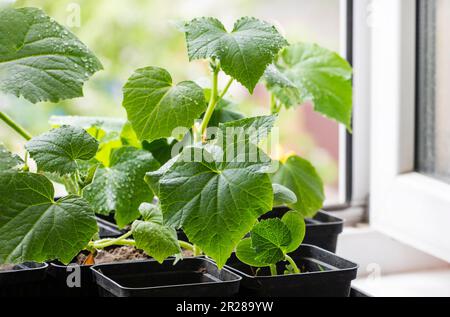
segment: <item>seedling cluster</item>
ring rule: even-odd
[[[221,22],[214,18],[199,18],[182,24],[180,28],[185,35],[189,60],[208,60],[211,72],[211,87],[204,89],[192,80],[175,83],[167,70],[154,66],[144,67],[135,71],[123,87],[123,106],[127,112],[127,120],[71,117],[52,118],[53,129],[34,138],[5,114],[0,112],[0,118],[27,140],[23,159],[0,146],[0,263],[42,262],[56,260],[69,264],[82,249],[91,252],[115,245],[132,245],[161,262],[172,256],[181,259],[181,249],[189,249],[196,255],[203,254],[212,259],[222,268],[235,250],[240,261],[254,267],[270,267],[272,274],[277,275],[276,264],[281,261],[289,261],[285,273],[300,273],[299,269],[289,255],[299,247],[305,234],[305,217],[312,217],[322,206],[324,199],[323,184],[312,164],[296,155],[274,162],[258,147],[275,124],[278,112],[311,101],[316,111],[345,125],[350,129],[352,103],[351,68],[347,62],[336,54],[313,44],[291,44],[271,25],[255,18],[243,17],[236,21],[232,30],[228,32]],[[103,66],[94,54],[69,31],[37,8],[0,10],[0,91],[35,102],[56,101],[82,96],[82,84]],[[266,116],[246,118],[232,109],[227,93],[233,82],[238,82],[252,94],[258,82],[264,84],[271,95],[271,113]],[[96,215],[113,215],[118,226],[130,229],[123,236],[113,239],[99,239]],[[293,209],[280,219],[258,220],[263,215],[281,204]],[[68,196],[55,199],[52,181],[65,185]],[[189,241],[178,241],[177,230],[183,230]],[[223,86],[219,81],[221,71],[230,78]],[[181,136],[173,135],[173,130],[183,128],[188,132]],[[32,171],[28,163],[30,158],[36,162],[37,169]],[[180,150],[172,156],[174,147]]]

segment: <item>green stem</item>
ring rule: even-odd
[[[194,252],[195,248],[193,245],[187,242],[183,241],[179,241],[180,247],[186,250],[188,250]]]
[[[297,274],[301,273],[301,272],[294,260],[288,255],[285,255],[285,260],[288,261],[293,268],[295,273]]]
[[[74,179],[73,175],[67,175],[63,176],[63,182],[67,192],[70,194],[77,195],[78,190],[77,190],[75,182],[74,184]]]
[[[231,77],[230,79],[225,87],[219,96],[216,102],[216,104],[221,100],[222,100],[228,91],[234,81],[233,77],[232,79]]]
[[[200,256],[201,256],[203,252],[202,251],[198,246],[194,245],[194,251],[193,249],[194,255],[195,257]]]
[[[95,246],[96,249],[102,249],[111,246],[115,245],[118,246],[135,246],[136,243],[135,240],[131,239],[126,239],[118,241],[116,241],[113,239],[103,239],[95,241],[93,244],[90,245]]]
[[[127,239],[126,240],[125,235],[117,239],[113,239],[111,238],[98,240],[94,242],[89,242],[89,247],[95,249],[103,249],[107,247],[115,245],[118,246],[135,246],[136,244],[135,240],[131,239]],[[187,242],[183,241],[179,241],[181,248],[194,252],[194,246],[191,244]]]
[[[214,113],[215,108],[220,101],[221,100],[222,100],[228,91],[234,81],[234,80],[232,77],[228,82],[224,89],[221,93],[217,98],[215,102],[211,108],[210,113],[211,113],[209,116],[207,121],[205,121],[206,117],[207,119],[206,114],[202,123],[201,132],[202,130],[202,135],[204,135],[208,126],[208,125],[213,113]],[[208,109],[210,108],[208,105]]]
[[[202,138],[201,132],[200,130],[200,126],[198,122],[197,122],[193,125],[192,129],[193,133],[193,140],[194,144],[201,142]]]
[[[276,276],[278,275],[276,266],[277,265],[274,264],[270,265],[270,271],[272,276]]]
[[[81,184],[81,176],[79,170],[77,169],[75,173],[75,177],[77,188],[77,195],[81,197],[82,195],[83,197],[83,190]]]
[[[29,156],[28,151],[25,151],[24,159],[24,163],[23,170],[25,172],[27,172],[31,169],[29,169],[28,160]]]
[[[125,240],[132,235],[132,231],[130,231],[125,234],[115,239],[106,239],[93,242],[89,243],[89,247],[90,245],[96,249],[103,249],[110,246],[117,245],[135,245],[135,244],[134,240]]]
[[[214,112],[216,104],[217,104],[218,92],[218,77],[220,69],[220,68],[221,67],[217,66],[213,69],[213,84],[209,104],[202,122],[201,129],[200,127],[201,135],[203,136],[205,135],[209,122]]]
[[[0,120],[4,121],[6,124],[14,130],[26,140],[29,141],[32,137],[26,130],[8,116],[4,113],[0,111]]]
[[[76,174],[71,174],[69,177],[72,185],[70,189],[71,191],[70,193],[74,195],[78,195],[79,197],[80,192],[78,180]]]

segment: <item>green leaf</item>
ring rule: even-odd
[[[242,141],[249,142],[255,144],[259,144],[263,139],[267,138],[275,123],[277,117],[275,114],[270,116],[262,116],[249,118],[245,118],[240,120],[219,124],[219,128],[222,132],[222,136],[226,139],[223,140],[228,140],[227,138],[233,135]]]
[[[300,90],[278,67],[271,63],[266,70],[264,77],[265,82],[268,89],[281,103],[283,105],[288,108],[304,103],[304,101],[302,98]]]
[[[314,104],[314,109],[318,112],[345,125],[351,131],[352,99],[352,68],[347,61],[338,55],[338,54],[314,44],[308,44],[300,43],[289,46],[282,51],[276,65],[267,72],[265,77],[268,88],[277,98],[277,99],[287,107],[295,106],[311,100]],[[291,83],[294,83],[297,89],[293,88]]]
[[[299,212],[305,217],[313,217],[323,205],[324,198],[324,189],[322,180],[311,163],[297,156],[291,156],[285,162],[281,162],[278,171],[273,175],[272,179],[273,183],[281,184],[294,192],[297,197],[297,203],[288,204],[289,207]]]
[[[239,120],[246,118],[244,117],[246,116],[241,113],[233,110],[227,107],[224,107],[220,108],[216,108],[209,122],[209,127],[219,127],[220,124]]]
[[[54,190],[50,181],[42,175],[27,173],[5,172],[0,174],[0,263],[21,263],[29,261],[40,262],[57,259],[66,264],[70,262],[88,243],[98,230],[94,212],[85,200],[76,196],[69,196],[54,202]]]
[[[169,140],[164,138],[165,139],[159,139],[154,141],[150,143],[144,140],[142,144],[144,149],[152,153],[155,158],[156,159],[157,159],[159,163],[163,165],[171,159],[172,155],[172,149],[175,144],[177,144],[177,140],[174,139],[170,141]]]
[[[267,68],[264,74],[264,79],[266,83],[270,88],[274,87],[287,88],[292,88],[294,93],[294,91],[298,93],[298,89],[294,82],[290,80],[287,76],[287,75],[282,72],[281,72],[279,68],[273,64],[272,64],[267,67]],[[298,99],[296,99],[292,102],[297,102]]]
[[[98,164],[93,163],[95,164],[90,165],[84,173],[83,174],[85,175],[82,175],[83,179],[83,188],[88,185],[91,184],[96,174],[97,170],[101,165],[97,163]]]
[[[285,252],[289,253],[293,252],[298,249],[302,242],[305,236],[306,229],[306,225],[303,217],[300,212],[294,211],[289,211],[281,219],[284,224],[289,228],[291,235],[291,241]]]
[[[209,123],[209,127],[218,127],[221,123],[225,123],[240,120],[246,117],[242,113],[231,110],[229,109],[223,108],[214,111]]]
[[[279,206],[283,206],[287,204],[293,204],[297,202],[297,198],[295,194],[289,189],[284,186],[277,184],[273,184],[274,198],[274,206],[279,207]]]
[[[173,85],[171,76],[166,70],[156,67],[147,67],[137,70],[128,81],[124,87],[124,98],[123,105],[127,111],[128,117],[139,139],[151,142],[151,141],[166,137],[170,137],[174,129],[178,127],[185,127],[190,128],[193,126],[195,119],[199,118],[206,108],[203,89],[193,82],[189,81],[182,82],[177,85]]]
[[[53,172],[63,175],[74,173],[77,169],[77,160],[82,160],[86,161],[92,159],[96,154],[98,147],[98,142],[84,130],[80,128],[69,126],[63,126],[45,133],[30,140],[25,146],[31,157],[35,160],[40,171]]]
[[[146,221],[156,223],[162,225],[163,223],[163,215],[161,210],[159,206],[153,204],[147,203],[142,203],[139,208],[139,211],[144,221]]]
[[[102,165],[100,164],[102,163],[98,162],[94,157],[92,160],[86,161],[79,160],[77,161],[78,167],[79,173],[80,171],[80,176],[84,178],[84,177],[88,177],[89,174],[92,173],[91,169],[95,166],[97,166],[97,168]],[[52,174],[50,173],[45,173],[47,177],[51,178],[48,175]],[[70,175],[64,175],[65,178],[70,178]]]
[[[219,267],[223,267],[227,260],[242,237],[251,230],[258,217],[272,209],[273,195],[272,187],[268,175],[263,173],[264,164],[260,162],[239,161],[230,157],[230,161],[223,161],[223,151],[217,147],[208,147],[200,148],[185,148],[180,156],[170,161],[158,171],[147,174],[146,180],[159,196],[164,217],[166,224],[172,226],[183,229],[191,242],[197,245],[209,256],[215,260]],[[198,158],[197,162],[192,158]]]
[[[254,248],[257,255],[255,259],[260,262],[274,264],[285,259],[286,250],[290,246],[292,239],[290,229],[279,219],[267,219],[269,220],[264,220],[255,225],[251,233],[251,240],[252,248]]]
[[[101,163],[105,166],[109,166],[112,151],[120,147],[124,144],[122,136],[122,132],[126,125],[126,121],[121,119],[101,117],[67,116],[54,116],[50,118],[49,123],[54,127],[59,127],[62,125],[69,125],[85,129],[87,133],[96,139],[99,143],[98,151],[95,157],[96,161]]]
[[[265,263],[260,261],[256,259],[258,255],[256,251],[252,246],[252,242],[251,238],[247,238],[240,241],[236,248],[236,255],[240,261],[250,266],[259,268],[264,267],[268,267],[272,263]]]
[[[146,173],[145,180],[149,187],[152,191],[154,195],[154,196],[159,197],[160,195],[160,183],[159,183],[161,179],[180,159],[181,154],[173,158],[168,161],[158,169],[158,170]]]
[[[115,149],[119,148],[123,145],[128,145],[133,146],[136,144],[130,144],[132,136],[128,126],[130,125],[126,121],[122,119],[103,117],[66,116],[54,116],[50,118],[49,123],[54,127],[59,127],[63,125],[69,125],[85,129],[92,137],[99,141],[99,146],[98,151],[95,157],[96,160],[106,166],[109,166],[111,153]],[[135,147],[140,148],[140,144]]]
[[[154,170],[160,167],[158,163],[149,152],[129,147],[124,147],[112,152],[110,166],[99,168],[92,183],[84,189],[84,196],[90,203],[93,207],[96,213],[106,215],[114,212],[116,221],[119,227],[124,227],[139,217],[139,206],[144,202],[152,200],[153,195],[144,181],[144,177],[146,172]]]
[[[90,127],[85,129],[87,133],[99,141],[106,137],[107,136],[107,132],[99,127],[99,126],[94,125]],[[116,132],[111,132],[114,133]]]
[[[130,122],[126,122],[121,131],[120,136],[123,145],[130,146],[137,148],[142,148],[142,144],[141,143],[138,139],[136,134],[132,127],[131,123]]]
[[[141,221],[134,221],[132,228],[133,236],[136,242],[136,247],[145,251],[149,255],[161,263],[170,256],[172,256],[181,253],[181,249],[178,240],[176,231],[174,228],[151,222]]]
[[[186,36],[189,60],[212,58],[216,58],[220,60],[221,67],[226,74],[234,78],[248,89],[252,93],[256,85],[264,73],[267,66],[272,63],[273,59],[280,50],[289,43],[281,36],[274,26],[254,18],[246,17],[237,20],[232,31],[228,32],[220,21],[214,18],[207,18],[203,17],[191,21],[185,24],[184,29]]]
[[[0,91],[12,94],[18,97],[22,96],[31,102],[48,101],[56,102],[62,99],[68,99],[83,96],[83,83],[96,72],[102,69],[101,63],[75,35],[49,17],[41,9],[31,8],[22,8],[18,9],[6,9],[0,11],[0,67]]]
[[[102,163],[105,167],[109,167],[111,163],[110,161],[111,157],[113,151],[118,149],[122,147],[122,141],[119,132],[108,132],[110,133],[103,134],[103,136],[99,138],[99,148],[97,153],[95,157],[96,160]]]
[[[10,170],[12,170],[16,168],[24,163],[22,159],[17,155],[13,154],[7,150],[3,144],[0,144],[0,172]]]

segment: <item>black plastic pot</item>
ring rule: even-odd
[[[48,266],[46,263],[42,264],[32,263],[23,263],[25,264],[15,265],[12,270],[4,271],[0,271],[0,297],[19,297],[42,296],[46,294],[44,279],[45,281],[46,271]]]
[[[350,295],[350,297],[354,297],[363,298],[371,297],[370,295],[355,287],[352,287]]]
[[[186,235],[183,230],[180,229],[178,230],[177,231],[178,240],[185,241],[185,242],[189,242],[189,240],[187,236]]]
[[[122,235],[127,231],[124,230],[120,230],[115,224],[108,221],[99,217],[97,217],[97,222],[99,229],[99,237],[102,238],[113,238],[118,237]]]
[[[76,267],[78,268],[69,267],[57,261],[49,262],[46,281],[47,285],[48,293],[53,296],[66,297],[87,297],[98,296],[98,290],[96,285],[93,281],[92,274],[89,266],[83,265]],[[123,235],[124,231],[119,230],[117,226],[101,218],[97,217],[97,221],[99,229],[99,234],[100,238],[114,238]],[[68,287],[67,279],[72,277],[75,271],[76,269],[80,274],[80,287]]]
[[[291,256],[300,269],[304,273],[287,275],[271,276],[268,268],[263,268],[258,272],[258,276],[255,276],[256,269],[240,262],[234,255],[226,265],[230,270],[242,276],[240,291],[240,295],[245,296],[284,297],[349,297],[351,289],[351,281],[356,278],[357,270],[358,266],[350,261],[341,258],[330,252],[311,245],[302,245],[299,249],[299,253]],[[283,274],[286,264],[284,261],[277,266],[278,274]]]
[[[187,258],[174,265],[174,259],[164,261],[162,265],[153,260],[134,262],[126,262],[111,264],[96,265],[91,268],[95,279],[100,291],[101,296],[108,297],[225,297],[232,296],[238,293],[241,277],[227,269],[219,270],[214,262],[204,258]]]
[[[93,279],[89,265],[81,265],[74,267],[69,267],[59,262],[50,262],[47,272],[47,277],[46,281],[49,295],[60,297],[93,297],[98,296],[98,291]],[[68,279],[72,281],[72,274],[77,274],[74,272],[79,272],[80,276],[79,278],[80,284],[72,287],[69,286]]]
[[[338,236],[343,230],[344,220],[333,216],[321,210],[313,219],[306,219],[306,234],[303,243],[305,244],[314,245],[334,253],[336,252]],[[262,216],[261,219],[280,218],[291,209],[284,207],[277,207],[268,213]]]

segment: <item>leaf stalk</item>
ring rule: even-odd
[[[194,252],[195,248],[193,245],[187,242],[183,241],[179,241],[180,247],[186,250]]]
[[[220,71],[220,67],[221,66],[217,65],[213,68],[213,74],[212,87],[210,99],[205,115],[203,119],[202,124],[200,130],[203,137],[204,137],[210,120],[214,112],[216,104],[217,104],[218,92],[218,76]]]
[[[89,243],[89,246],[94,248],[97,249],[103,249],[110,246],[117,245],[135,245],[135,241],[133,240],[126,240],[132,235],[132,231],[130,231],[115,239],[105,239],[92,242]]]
[[[195,257],[200,256],[204,253],[203,252],[198,246],[194,245],[193,248],[194,255]]]
[[[0,120],[4,121],[5,123],[21,136],[27,141],[31,140],[32,136],[22,127],[16,122],[3,112],[0,111]]]
[[[211,118],[217,105],[223,98],[226,94],[234,81],[231,77],[227,84],[219,96],[218,89],[218,77],[220,70],[220,62],[213,67],[213,84],[211,94],[210,101],[201,125],[200,129],[202,137],[204,138]]]
[[[274,264],[270,265],[270,271],[272,276],[276,276],[278,275],[276,266],[277,265]]]
[[[285,260],[289,262],[289,263],[292,267],[294,269],[294,273],[296,274],[300,274],[301,272],[294,260],[288,255],[285,255]]]

